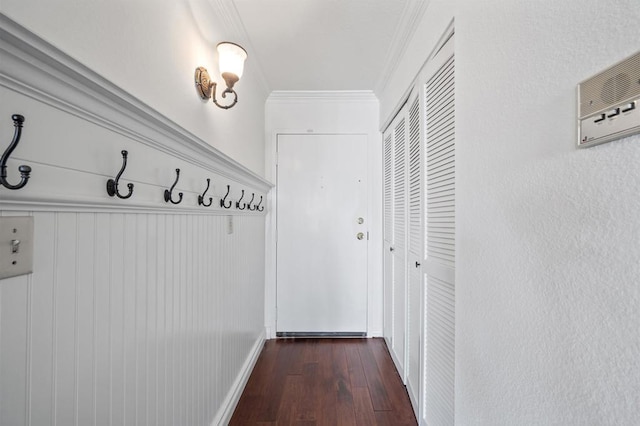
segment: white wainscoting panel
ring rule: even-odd
[[[43,424],[74,425],[110,424],[208,425],[216,415],[257,340],[261,340],[264,321],[262,287],[255,284],[264,282],[264,222],[262,217],[235,216],[233,234],[227,234],[224,216],[50,212],[11,212],[11,215],[33,215],[37,230],[34,274],[2,280],[0,284],[0,370],[2,410],[0,420],[2,425]]]

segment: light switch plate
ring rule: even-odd
[[[227,234],[233,234],[233,217],[232,215],[228,215],[227,218]]]
[[[33,236],[34,224],[33,217],[0,217],[0,279],[33,273]]]

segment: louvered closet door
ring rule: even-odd
[[[422,189],[423,174],[422,170],[421,139],[421,117],[420,98],[417,94],[409,101],[408,132],[409,136],[408,141],[408,252],[407,259],[408,263],[407,312],[407,339],[406,343],[407,357],[406,386],[418,418],[418,414],[421,370],[421,329],[422,271],[421,265],[424,260],[423,228]]]
[[[394,162],[394,187],[393,210],[393,238],[394,242],[392,256],[393,280],[393,336],[391,350],[391,354],[395,361],[400,375],[404,382],[406,363],[405,357],[406,327],[406,308],[407,247],[407,217],[407,183],[407,167],[406,156],[407,152],[406,121],[406,105],[400,113],[393,124]]]
[[[393,263],[392,259],[393,239],[393,203],[394,199],[393,174],[394,163],[393,150],[393,128],[386,130],[383,136],[384,154],[384,253],[383,257],[384,265],[384,312],[383,331],[388,347],[392,346],[391,338],[393,334]]]
[[[454,425],[455,297],[455,142],[453,37],[441,50],[433,61],[437,65],[435,73],[428,78],[425,88],[426,122],[426,159],[427,215],[426,246],[427,258],[425,268],[426,294],[425,324],[426,328],[425,361],[426,383],[423,413],[426,424],[441,425]]]

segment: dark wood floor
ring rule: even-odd
[[[383,339],[279,339],[267,341],[233,415],[230,425],[392,425],[396,426],[417,424],[405,389],[391,359]]]

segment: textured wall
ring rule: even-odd
[[[640,4],[635,0],[601,1],[484,1],[458,0],[456,16],[457,93],[456,97],[458,212],[456,330],[456,412],[458,424],[591,424],[632,425],[640,419],[640,254],[640,136],[580,151],[575,146],[575,84],[637,51],[640,38]]]
[[[425,15],[380,97],[381,124],[389,121],[407,89],[449,23],[455,18],[456,90],[457,255],[456,262],[456,423],[465,425],[568,424],[635,425],[640,417],[640,210],[640,135],[586,150],[576,149],[576,84],[638,50],[640,5],[636,0],[597,1],[459,0],[455,2],[431,0]]]

